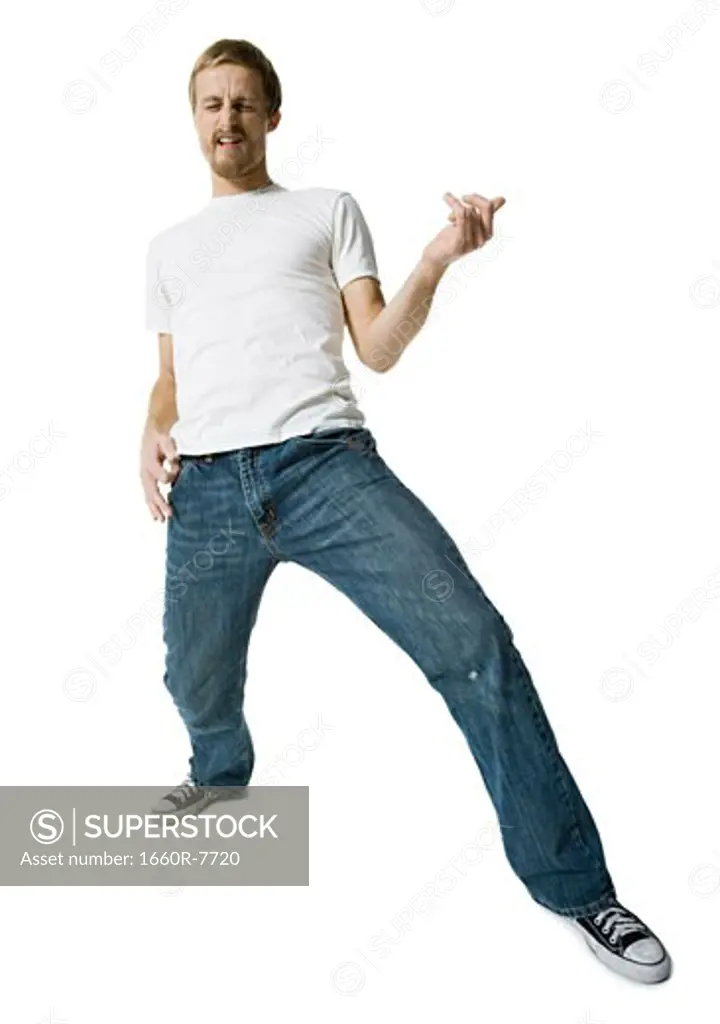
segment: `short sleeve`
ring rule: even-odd
[[[370,231],[358,203],[350,193],[344,192],[337,197],[333,208],[332,245],[331,264],[339,289],[344,288],[349,282],[358,277],[369,276],[379,279],[373,242]]]
[[[163,277],[162,266],[156,242],[153,239],[148,248],[146,262],[146,293],[145,314],[146,326],[148,330],[159,333],[172,333],[171,321],[172,297],[171,293],[168,289],[168,279]]]

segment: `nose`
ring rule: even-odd
[[[237,113],[229,102],[226,102],[221,109],[218,121],[219,126],[221,129],[232,130],[236,128],[238,123]]]

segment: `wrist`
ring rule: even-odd
[[[423,252],[422,256],[419,263],[419,270],[421,274],[430,280],[435,282],[439,281],[447,269],[449,265],[447,261],[438,259],[437,257],[432,257]]]

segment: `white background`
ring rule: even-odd
[[[676,960],[673,979],[657,988],[632,985],[601,966],[567,925],[534,904],[494,843],[471,865],[461,851],[496,818],[479,773],[445,706],[409,658],[330,585],[295,566],[282,566],[267,587],[251,647],[246,708],[257,751],[257,783],[269,771],[311,791],[311,886],[306,888],[7,888],[0,890],[3,954],[2,1018],[15,1024],[317,1020],[324,1021],[537,1020],[563,1024],[669,1022],[717,1005],[720,838],[717,809],[718,587],[717,381],[720,368],[720,210],[716,132],[720,6],[668,0],[587,4],[434,0],[239,4],[209,0],[159,4],[66,2],[18,7],[4,51],[4,371],[0,379],[3,645],[2,783],[8,784],[174,784],[186,773],[188,750],[183,727],[162,685],[161,605],[165,531],[146,510],[137,474],[140,435],[157,365],[157,339],[144,330],[144,259],[149,238],[208,201],[210,176],[195,139],[186,93],[191,63],[217,37],[248,38],[266,51],[283,81],[283,121],[269,140],[269,174],[285,187],[324,186],[352,191],[371,225],[386,297],[391,298],[447,216],[444,190],[506,196],[492,244],[449,270],[426,326],[388,375],[374,375],[346,351],[361,404],[385,460],[441,519],[514,632],[567,759],[597,821],[620,898],[658,930]],[[455,889],[411,916],[410,901],[451,862],[459,865]],[[508,503],[545,466],[545,496],[523,506]],[[585,453],[571,437],[592,430]]]

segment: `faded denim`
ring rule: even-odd
[[[294,562],[318,574],[347,596],[410,656],[442,699],[461,730],[494,804],[508,861],[533,898],[548,909],[574,917],[593,913],[610,903],[615,894],[596,825],[563,758],[509,626],[474,577],[455,543],[432,513],[392,472],[378,452],[376,439],[369,429],[357,426],[322,429],[277,443],[200,456],[183,456],[168,498],[175,514],[168,520],[164,628],[166,659],[164,681],[187,728],[192,749],[190,767],[193,780],[200,785],[245,786],[251,783],[255,751],[243,708],[248,643],[266,582],[279,562]]]

